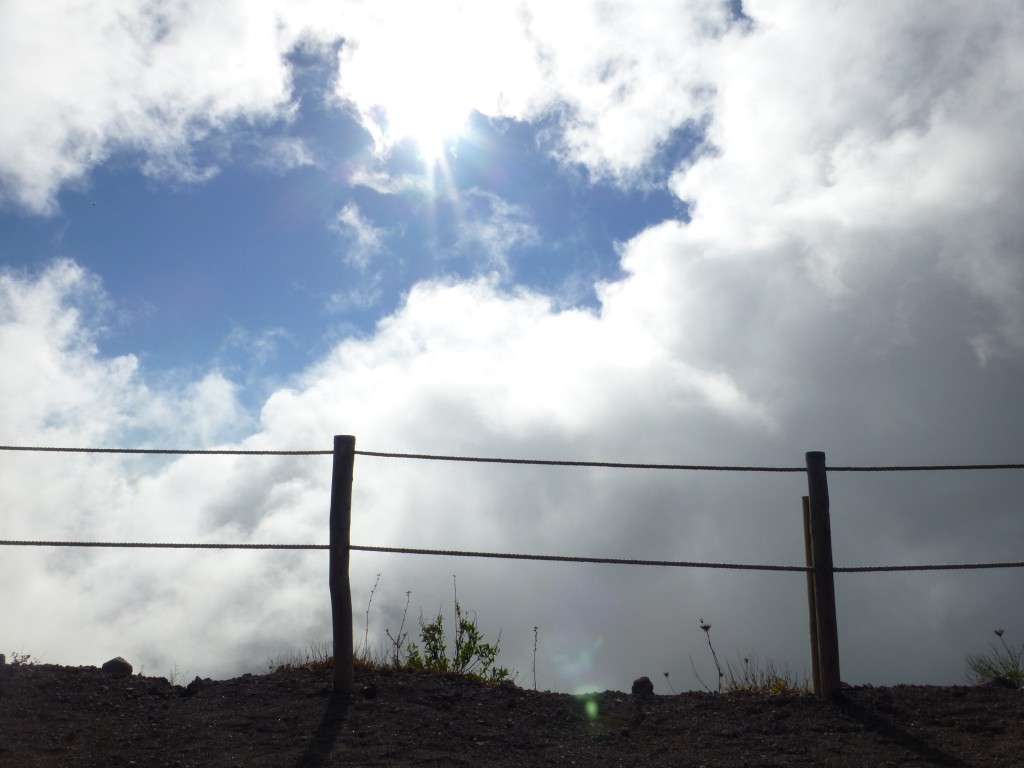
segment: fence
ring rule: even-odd
[[[804,467],[727,466],[516,459],[356,451],[354,436],[335,436],[333,451],[125,449],[0,446],[0,451],[59,452],[107,454],[189,455],[333,455],[328,545],[304,544],[218,544],[0,540],[0,545],[17,546],[299,550],[322,549],[329,550],[329,589],[331,598],[335,692],[346,697],[351,694],[353,679],[353,630],[349,559],[351,551],[608,564],[806,572],[813,689],[816,695],[828,700],[840,697],[840,673],[834,573],[1017,568],[1024,567],[1024,561],[935,565],[838,567],[833,565],[827,472],[872,472],[1024,469],[1024,464],[1005,464],[827,467],[824,452],[806,452]],[[793,566],[630,559],[425,549],[353,545],[350,540],[353,474],[355,455],[422,460],[572,467],[743,472],[807,473],[809,494],[802,498],[805,551],[805,566]]]

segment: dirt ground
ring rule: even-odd
[[[0,668],[0,766],[13,768],[82,766],[213,767],[226,766],[321,767],[334,766],[702,766],[873,766],[1024,766],[1024,691],[993,687],[856,687],[844,689],[843,701],[830,704],[808,696],[743,693],[640,696],[610,691],[586,697],[537,692],[509,685],[487,686],[458,678],[388,671],[356,672],[354,697],[345,702],[331,694],[329,672],[300,670],[175,686],[162,678],[112,675],[97,668],[7,664]]]

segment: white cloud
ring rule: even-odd
[[[7,364],[1,387],[0,420],[9,439],[18,443],[24,433],[58,441],[72,439],[89,441],[99,439],[119,421],[118,403],[132,388],[137,366],[136,358],[128,356],[96,362],[95,325],[87,321],[83,314],[96,318],[96,312],[103,313],[103,295],[98,281],[71,262],[61,261],[50,267],[40,280],[28,283],[12,272],[0,272],[0,349]]]
[[[0,106],[6,118],[0,132],[0,178],[4,198],[33,212],[53,213],[57,191],[69,184],[82,184],[91,169],[119,151],[141,155],[144,172],[201,182],[217,172],[217,159],[196,150],[207,136],[229,137],[232,125],[289,120],[295,108],[286,54],[298,47],[326,51],[325,42],[342,38],[336,96],[355,109],[383,152],[403,137],[458,127],[472,111],[524,120],[555,114],[561,125],[551,145],[568,162],[585,164],[594,174],[626,179],[643,177],[645,164],[675,129],[708,115],[707,80],[701,53],[728,31],[723,3],[639,5],[489,3],[486,8],[455,1],[423,7],[419,4],[297,3],[160,4],[139,0],[127,6],[99,1],[67,0],[59,8],[23,2],[5,4],[0,15]],[[269,146],[268,162],[308,163],[304,148]]]
[[[986,4],[937,15],[930,4],[825,9],[812,3],[792,3],[788,7],[749,5],[756,26],[748,36],[728,38],[712,58],[716,90],[708,136],[709,151],[678,173],[673,186],[679,196],[693,203],[693,235],[728,244],[733,250],[788,248],[812,263],[818,289],[834,293],[855,289],[880,269],[939,269],[959,279],[998,308],[1000,342],[1019,348],[1024,339],[1024,319],[1020,313],[1024,275],[1017,253],[1024,233],[1013,221],[1024,171],[1013,137],[1022,117],[1024,79],[1020,78],[1018,40],[1024,21],[1018,10]]]
[[[803,450],[825,448],[833,464],[1006,459],[1021,425],[1006,420],[1005,396],[983,396],[993,380],[948,338],[928,303],[907,309],[913,344],[885,337],[885,318],[860,316],[890,303],[884,291],[873,305],[817,294],[807,264],[715,258],[680,225],[663,225],[623,247],[629,278],[603,288],[601,313],[555,309],[548,297],[524,291],[503,292],[490,282],[420,284],[370,338],[343,341],[325,359],[266,400],[257,429],[237,445],[256,449],[329,447],[331,434],[356,434],[361,449],[522,457],[699,463],[799,465]],[[638,472],[429,463],[357,457],[353,541],[366,544],[741,562],[800,563],[800,476]],[[637,674],[670,670],[679,686],[688,679],[687,652],[700,659],[698,617],[714,622],[725,654],[757,652],[803,666],[806,638],[801,577],[417,558],[355,553],[353,575],[359,616],[376,572],[384,574],[371,617],[371,637],[396,628],[406,589],[427,612],[450,599],[451,573],[457,573],[462,603],[477,609],[491,637],[501,628],[508,663],[529,670],[533,625],[541,626],[540,674],[543,687],[625,687]],[[19,551],[3,563],[31,587],[5,599],[5,612],[22,634],[10,641],[62,663],[94,663],[121,653],[156,673],[190,664],[190,674],[232,674],[330,631],[323,558],[315,554]],[[11,535],[28,538],[324,542],[330,467],[328,458],[187,457],[161,461],[22,454],[4,457],[11,469],[0,489]],[[211,375],[159,394],[85,342],[93,334],[67,307],[90,282],[86,274],[66,264],[37,280],[6,276],[11,296],[37,297],[4,321],[2,338],[25,333],[48,352],[50,368],[7,384],[5,401],[21,402],[43,382],[65,381],[70,393],[45,397],[31,422],[4,413],[2,442],[81,441],[101,404],[105,429],[92,428],[97,441],[130,440],[134,423],[157,424],[167,439],[199,441],[238,430],[231,385]],[[957,578],[838,576],[846,676],[852,680],[956,682],[963,653],[984,635],[997,607],[1013,599],[987,574],[957,574]],[[979,474],[951,478],[832,476],[833,524],[837,564],[1013,559],[1018,527],[1011,484],[990,494],[984,529],[968,514],[990,480]],[[38,605],[67,600],[75,590],[71,619],[39,616]],[[887,654],[875,656],[871,625],[894,627]],[[945,639],[929,655],[916,652],[937,633]],[[1004,377],[1016,380],[1020,363],[1001,362]],[[984,589],[992,604],[966,599],[970,589]],[[22,348],[6,344],[1,355],[7,361]],[[166,424],[171,403],[180,431]],[[49,429],[56,415],[67,421],[59,431]],[[934,598],[916,600],[922,582]],[[80,627],[72,639],[61,622]],[[970,400],[969,416],[955,409]]]
[[[701,56],[731,29],[724,2],[670,3],[489,3],[486,8],[455,0],[426,7],[395,4],[365,8],[347,18],[337,88],[340,99],[353,104],[383,153],[404,136],[438,132],[422,123],[429,117],[455,127],[474,110],[489,116],[531,120],[553,115],[560,126],[552,138],[552,149],[568,163],[582,163],[594,174],[624,181],[642,179],[653,154],[680,128],[703,120],[708,114],[709,79]]]
[[[692,221],[654,226],[621,246],[626,279],[600,286],[601,311],[559,310],[544,296],[483,281],[421,283],[369,338],[349,339],[266,401],[250,435],[231,383],[216,371],[162,388],[148,383],[133,357],[105,358],[96,339],[105,300],[94,278],[65,261],[38,278],[2,276],[0,428],[4,442],[108,443],[141,435],[199,444],[232,439],[248,448],[327,448],[332,433],[355,433],[362,449],[660,462],[797,465],[805,450],[825,449],[832,465],[1015,461],[1021,432],[1021,217],[1019,12],[1015,5],[828,7],[794,2],[745,5],[755,24],[746,34],[725,28],[722,5],[696,6],[706,23],[612,6],[573,9],[573,25],[555,24],[555,5],[522,17],[545,76],[543,88],[499,69],[506,115],[532,116],[557,103],[569,104],[565,153],[599,172],[630,176],[675,126],[708,115],[708,151],[673,178],[673,190],[694,204]],[[800,563],[799,475],[657,473],[423,463],[358,458],[353,536],[356,543],[742,562]],[[703,651],[698,617],[712,621],[727,655],[755,650],[800,668],[807,662],[802,576],[466,561],[353,554],[356,605],[382,571],[370,632],[396,627],[406,589],[427,612],[445,600],[455,571],[464,605],[477,609],[490,637],[501,627],[508,661],[525,673],[538,624],[541,687],[625,687],[639,674],[688,679],[687,655]],[[323,559],[315,555],[17,552],[0,560],[4,580],[27,586],[4,597],[5,617],[24,634],[9,641],[63,663],[96,662],[120,652],[159,674],[176,660],[203,675],[249,668],[329,627]],[[0,493],[11,536],[323,541],[329,473],[327,460],[192,457],[162,462],[43,455],[9,455]],[[1020,592],[1017,571],[978,573],[837,576],[844,676],[852,682],[960,682],[964,654],[984,644],[993,625],[1024,635],[1005,612]],[[1019,475],[983,473],[867,476],[831,475],[837,564],[1019,560]],[[41,176],[19,171],[18,199],[40,208],[61,180],[74,178],[110,147],[96,138],[86,149],[71,151],[54,139]],[[368,11],[355,19],[348,67],[387,41]],[[281,105],[284,81],[270,76],[268,90],[246,103]],[[72,614],[39,612],[59,600]],[[250,113],[230,101],[221,114]]]
[[[0,109],[7,117],[0,128],[0,180],[5,197],[35,212],[52,212],[56,193],[64,184],[80,182],[90,169],[118,150],[139,151],[146,157],[147,172],[204,179],[215,169],[192,156],[193,142],[235,120],[255,121],[288,117],[291,77],[283,56],[297,42],[299,32],[288,25],[286,16],[272,3],[209,4],[199,3],[160,4],[140,0],[127,4],[70,0],[58,5],[26,2],[4,3],[0,16]]]
[[[509,258],[515,250],[540,244],[540,236],[530,219],[529,212],[494,195],[480,190],[473,190],[460,196],[456,204],[459,211],[457,249],[487,270],[494,270],[506,277],[510,272]]]
[[[380,277],[379,273],[370,280],[354,287],[332,293],[327,299],[326,310],[333,313],[344,313],[353,310],[365,310],[373,307],[380,301],[382,294],[380,286]]]
[[[375,226],[363,216],[356,204],[350,202],[337,214],[334,229],[342,235],[346,243],[344,261],[364,272],[368,269],[373,259],[385,249],[386,230]]]
[[[353,186],[363,186],[384,195],[396,194],[407,191],[427,191],[428,187],[427,180],[423,177],[418,177],[407,173],[396,177],[382,171],[371,171],[365,168],[357,168],[349,176],[348,181]]]
[[[439,130],[458,128],[474,109],[490,115],[521,115],[541,85],[532,44],[522,36],[522,12],[515,3],[504,2],[481,5],[455,0],[430,5],[397,3],[352,6],[345,23],[345,42],[339,53],[338,98],[353,105],[383,153],[404,136],[416,138],[422,130],[435,139]]]
[[[2,444],[99,447],[130,446],[152,447],[156,435],[161,447],[209,446],[234,436],[250,422],[236,400],[236,387],[215,371],[191,379],[165,380],[162,387],[150,386],[133,357],[106,358],[97,347],[99,323],[107,303],[97,280],[75,264],[61,261],[37,276],[0,273],[0,356],[4,369],[0,433]],[[177,660],[231,666],[232,645],[252,662],[266,648],[252,649],[247,634],[258,615],[302,627],[302,618],[282,616],[279,595],[229,622],[233,609],[227,598],[273,575],[283,589],[309,563],[309,557],[280,558],[269,572],[255,562],[216,554],[159,552],[140,558],[138,552],[54,550],[11,551],[0,566],[5,578],[25,584],[5,602],[5,615],[22,626],[31,612],[40,614],[21,638],[4,638],[49,661],[98,663],[125,648],[153,674],[168,672]],[[222,540],[242,535],[261,538],[279,507],[301,506],[306,492],[284,463],[262,467],[231,459],[209,463],[191,456],[174,460],[69,454],[5,453],[0,495],[6,537],[92,540]],[[267,484],[260,489],[247,486],[247,472],[255,470]],[[306,535],[299,519],[292,517],[290,535]],[[223,592],[209,590],[211,574],[218,573]],[[222,646],[203,662],[198,647]],[[291,596],[291,610],[301,610],[302,595]],[[39,605],[60,605],[61,611],[39,611]],[[81,591],[69,601],[68,588]]]

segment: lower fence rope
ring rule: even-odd
[[[486,552],[350,545],[350,551],[501,559],[653,566],[804,572],[809,569],[805,566],[758,565],[750,564],[673,561],[614,558]],[[72,547],[85,548],[145,548],[168,549],[233,549],[256,550],[327,550],[330,546],[325,544],[262,544],[214,543],[112,542],[0,540],[0,546]]]
[[[350,545],[350,551],[382,553],[498,559],[671,567],[678,567],[786,572],[806,572],[812,570],[809,566],[798,566],[658,560],[492,552]],[[0,546],[66,547],[83,548],[213,549],[256,550],[328,550],[328,544],[205,543],[149,542],[102,542],[27,540],[0,540]],[[1024,561],[958,564],[906,565],[834,567],[834,573],[865,573],[1016,568],[1024,568]]]

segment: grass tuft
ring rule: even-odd
[[[742,658],[742,664],[734,668],[731,663],[727,663],[725,688],[726,692],[739,691],[748,691],[775,694],[808,694],[810,690],[806,676],[802,681],[785,666],[780,668],[770,659],[760,660],[755,654]]]
[[[993,633],[999,638],[1002,648],[990,644],[991,653],[979,655],[968,655],[966,661],[968,669],[968,676],[974,680],[1000,678],[1008,679],[1020,687],[1024,684],[1024,645],[1018,650],[1008,645],[1003,637],[1005,631],[997,628]]]
[[[723,669],[710,637],[711,624],[700,618],[700,626],[706,637],[718,677],[717,692],[748,692],[803,695],[811,691],[805,676],[802,681],[789,670],[788,666],[780,668],[770,659],[760,660],[755,653],[741,659],[742,663],[734,667],[729,661]],[[712,690],[703,680],[697,672],[691,655],[691,666],[697,679],[708,692]],[[667,680],[669,673],[664,673]]]

